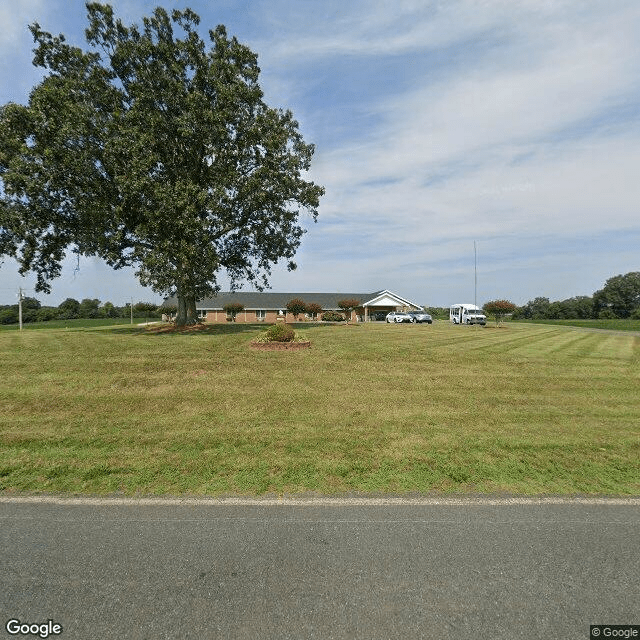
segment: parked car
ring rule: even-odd
[[[411,322],[416,323],[425,323],[432,324],[433,320],[431,315],[423,311],[411,311],[407,313],[411,318]]]
[[[411,316],[405,312],[391,312],[386,315],[386,323],[399,323],[408,322],[408,323],[412,322]]]

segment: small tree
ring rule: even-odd
[[[67,298],[58,306],[59,314],[60,319],[72,319],[79,318],[80,302],[72,298]]]
[[[351,320],[351,312],[356,308],[360,306],[360,301],[356,299],[346,299],[338,301],[338,305],[345,313],[347,322]]]
[[[322,306],[318,303],[313,302],[306,305],[306,313],[313,319],[317,318],[322,312]]]
[[[139,302],[133,305],[134,315],[137,317],[159,317],[160,313],[157,305],[153,303],[145,302]]]
[[[287,311],[293,314],[295,321],[297,321],[299,315],[306,312],[307,308],[307,304],[303,300],[296,298],[294,298],[287,303],[286,308]]]
[[[58,312],[57,308],[48,306],[44,306],[37,310],[36,315],[36,322],[44,322],[53,320],[58,318]]]
[[[231,302],[233,303],[228,303],[223,306],[223,309],[230,318],[232,322],[235,322],[237,314],[243,311],[245,307],[242,303],[238,302]]]
[[[101,308],[102,312],[105,317],[110,318],[122,317],[122,310],[117,307],[109,301],[106,301]]]
[[[80,318],[96,318],[100,317],[99,309],[101,302],[99,299],[92,299],[84,298],[80,303],[78,309],[78,314]]]
[[[516,308],[515,304],[507,300],[497,300],[485,303],[483,307],[484,310],[487,314],[495,316],[496,322],[497,326],[504,316],[513,312]]]

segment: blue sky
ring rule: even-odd
[[[201,34],[220,23],[259,54],[262,87],[269,105],[292,109],[306,140],[317,145],[311,177],[326,188],[317,225],[310,222],[297,258],[298,270],[273,269],[273,291],[370,291],[387,288],[419,304],[442,306],[474,299],[474,240],[477,246],[478,302],[504,297],[520,304],[540,295],[555,300],[594,293],[611,276],[640,269],[640,5],[636,0],[518,0],[379,1],[289,0],[189,0],[185,3],[114,0],[111,4],[125,23],[138,22],[158,4],[168,9],[189,6],[201,16]],[[31,65],[32,42],[26,25],[37,20],[46,31],[64,34],[71,43],[82,45],[86,18],[84,2],[73,0],[0,0],[0,102],[24,102],[40,75]],[[46,304],[57,304],[67,297],[95,298],[120,304],[131,299],[160,302],[160,296],[138,285],[132,271],[113,271],[96,259],[83,259],[78,271],[69,259],[50,296],[33,293],[34,278],[19,278],[15,263],[7,259],[0,268],[0,304],[14,303],[19,285]]]

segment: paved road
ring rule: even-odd
[[[60,639],[219,638],[356,638],[515,639],[519,638],[588,639],[590,624],[640,624],[640,501],[630,504],[513,503],[462,501],[458,504],[197,504],[158,504],[146,502],[46,503],[17,502],[0,499],[1,578],[0,585],[1,638],[10,636],[4,627],[11,617],[30,624],[50,619],[64,628]]]

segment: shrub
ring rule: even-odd
[[[356,299],[346,299],[338,301],[338,307],[342,309],[345,313],[347,319],[351,320],[351,312],[360,306],[360,301]]]
[[[139,302],[134,305],[133,309],[135,317],[155,318],[160,317],[162,312],[159,309],[158,305],[153,303],[143,302]]]
[[[74,319],[79,317],[80,303],[76,300],[72,298],[67,298],[58,306],[59,318],[62,319]]]
[[[334,311],[326,311],[322,316],[322,321],[332,322],[336,322],[345,321],[345,317],[342,315]]]
[[[630,318],[636,320],[640,320],[640,308],[636,308],[630,315]]]
[[[517,308],[515,304],[507,300],[496,300],[485,303],[483,307],[486,314],[494,315],[497,325],[504,316],[514,312]]]
[[[224,305],[223,309],[227,315],[227,319],[233,322],[235,322],[237,314],[242,312],[245,308],[243,304],[239,302],[232,302]]]
[[[311,302],[306,305],[306,313],[313,319],[317,318],[318,315],[322,313],[322,307],[319,303]]]
[[[49,307],[42,307],[36,311],[36,321],[40,322],[49,321],[53,320],[58,318],[58,312],[57,308]]]
[[[600,312],[598,317],[601,319],[617,319],[618,316],[617,316],[613,310],[609,308],[606,308],[601,311]]]
[[[307,305],[304,301],[298,298],[294,298],[288,302],[285,309],[293,315],[296,322],[299,315],[306,312]]]
[[[5,308],[0,311],[0,324],[17,324],[19,320],[18,315],[17,304],[15,309],[11,308]]]
[[[295,337],[295,332],[290,326],[282,323],[270,326],[266,333],[268,340],[274,342],[292,342]]]

